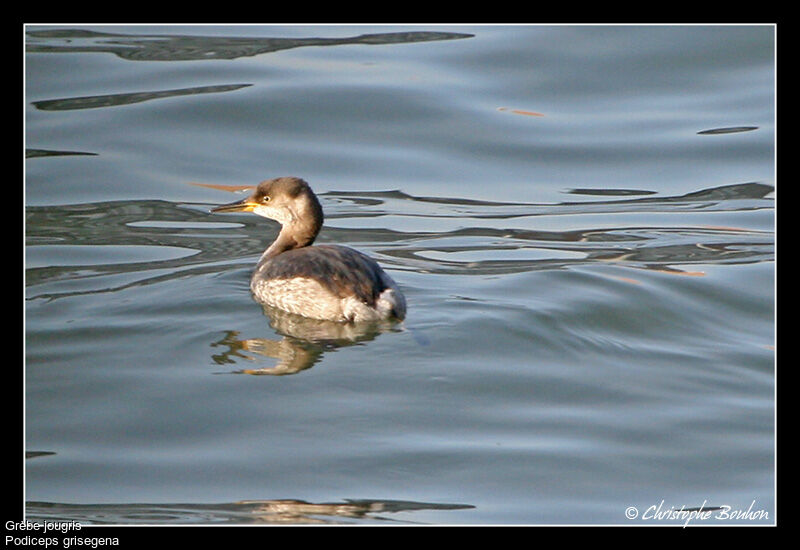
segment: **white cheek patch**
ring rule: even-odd
[[[259,205],[253,209],[253,213],[276,221],[282,224],[286,224],[294,220],[290,211],[285,208],[277,208],[266,205]]]

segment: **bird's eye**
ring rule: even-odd
[[[266,203],[270,201],[270,197],[265,195],[265,196],[262,197],[262,202]]]

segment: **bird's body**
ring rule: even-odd
[[[311,246],[322,226],[323,212],[318,200],[306,182],[299,178],[286,177],[261,182],[253,194],[245,200],[215,208],[214,212],[249,211],[281,222],[282,228],[278,236],[261,257],[251,278],[251,290],[258,301],[273,307],[310,318],[344,322],[374,321],[388,319],[404,320],[406,309],[405,299],[395,282],[381,268],[375,260],[351,248],[337,245],[323,245]]]

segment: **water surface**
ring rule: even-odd
[[[768,516],[696,522],[756,524],[775,522],[774,218],[775,28],[765,26],[31,26],[26,28],[25,508],[28,519],[78,520],[86,524],[647,524],[684,523],[646,512],[704,506],[761,511]],[[287,175],[305,177],[319,194],[327,219],[318,242],[351,245],[377,258],[407,294],[410,315],[402,325],[358,327],[311,322],[264,310],[249,295],[250,269],[277,232],[276,224],[250,215],[211,215],[212,206],[234,200],[262,179]]]

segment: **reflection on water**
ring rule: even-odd
[[[572,194],[582,195],[613,196],[649,195],[657,194],[653,191],[634,189],[592,189],[576,188],[565,191]]]
[[[560,202],[555,204],[493,202],[441,197],[416,197],[398,191],[321,193],[329,221],[389,216],[420,217],[433,221],[454,218],[480,220],[472,226],[436,231],[401,231],[376,227],[344,229],[327,225],[318,240],[352,245],[376,256],[389,269],[448,274],[491,275],[567,267],[599,262],[632,268],[681,273],[683,266],[773,261],[775,239],[772,231],[702,224],[658,225],[657,214],[727,212],[773,209],[772,186],[759,183],[744,183],[714,187],[682,195]],[[176,204],[164,201],[114,201],[85,204],[27,207],[26,236],[29,247],[74,245],[119,247],[129,245],[186,249],[188,253],[153,261],[101,262],[90,265],[51,265],[26,269],[29,299],[51,299],[85,293],[113,292],[134,285],[150,284],[191,274],[218,273],[244,262],[249,268],[277,232],[277,225],[266,227],[252,216],[233,216],[234,223],[220,225],[209,220],[207,205]],[[634,224],[553,231],[503,226],[501,221],[540,216],[574,216],[577,227],[585,215],[613,214],[617,221],[641,212],[653,216],[653,225]],[[68,280],[78,282],[65,289],[47,284]],[[119,275],[140,274],[133,280]]]
[[[110,107],[132,104],[157,99],[189,95],[228,92],[251,86],[251,84],[233,84],[231,85],[221,85],[194,87],[181,89],[116,94],[36,101],[31,104],[43,111],[61,111]]]
[[[612,213],[621,213],[637,211],[637,207],[663,203],[672,207],[687,206],[693,209],[703,207],[696,202],[750,199],[762,199],[774,191],[774,186],[756,182],[749,182],[714,187],[680,195],[642,198],[623,200],[584,202],[563,202],[555,205],[538,203],[514,202],[500,202],[466,199],[458,197],[434,197],[412,196],[400,191],[376,192],[331,192],[324,195],[340,197],[355,197],[354,201],[358,204],[376,204],[377,198],[388,199],[405,200],[422,203],[431,203],[455,206],[494,207],[512,207],[521,209],[518,213],[506,208],[501,212],[470,211],[459,208],[451,217],[503,217],[507,218],[540,215],[573,214],[607,212]],[[594,190],[593,194],[602,195],[629,194],[648,195],[654,192],[643,190],[600,189]],[[358,197],[374,197],[372,202],[366,202]],[[611,206],[609,210],[600,210],[596,207]],[[707,207],[718,207],[724,205],[714,204]],[[579,211],[569,208],[575,206],[579,207]]]
[[[44,502],[27,502],[26,516],[29,521],[75,521],[85,524],[220,524],[228,523],[243,524],[331,524],[354,523],[365,520],[371,522],[390,523],[396,521],[408,523],[409,519],[396,520],[390,516],[423,511],[444,511],[472,509],[471,505],[388,500],[370,500],[348,499],[341,502],[331,502],[315,503],[291,499],[247,500],[236,502],[213,504],[180,503],[170,504],[71,504]]]
[[[55,452],[47,451],[26,451],[25,455],[26,459],[41,457],[46,456],[51,456],[56,454]]]
[[[264,38],[172,35],[136,35],[98,32],[76,29],[60,29],[56,30],[36,30],[28,32],[27,51],[36,53],[55,52],[69,53],[86,52],[108,52],[126,60],[141,61],[178,61],[224,59],[233,59],[307,46],[332,46],[349,44],[378,45],[398,44],[470,38],[472,34],[427,31],[378,33],[339,38],[284,38],[270,37]]]
[[[223,339],[210,345],[228,349],[211,357],[216,364],[234,363],[236,357],[253,361],[255,355],[274,358],[278,360],[275,366],[239,370],[235,373],[257,375],[280,375],[293,374],[309,368],[319,361],[325,352],[339,348],[373,340],[381,333],[399,329],[397,323],[385,321],[354,323],[340,323],[323,320],[310,319],[267,306],[263,306],[264,313],[269,318],[271,327],[284,338],[277,340],[262,338],[239,339],[237,331],[228,331]]]
[[[756,130],[759,128],[756,126],[739,126],[737,127],[730,127],[710,129],[697,132],[700,135],[713,135],[734,133],[738,133]]]
[[[57,156],[97,156],[98,153],[74,151],[64,151],[50,150],[30,148],[26,148],[26,158],[54,157]]]

